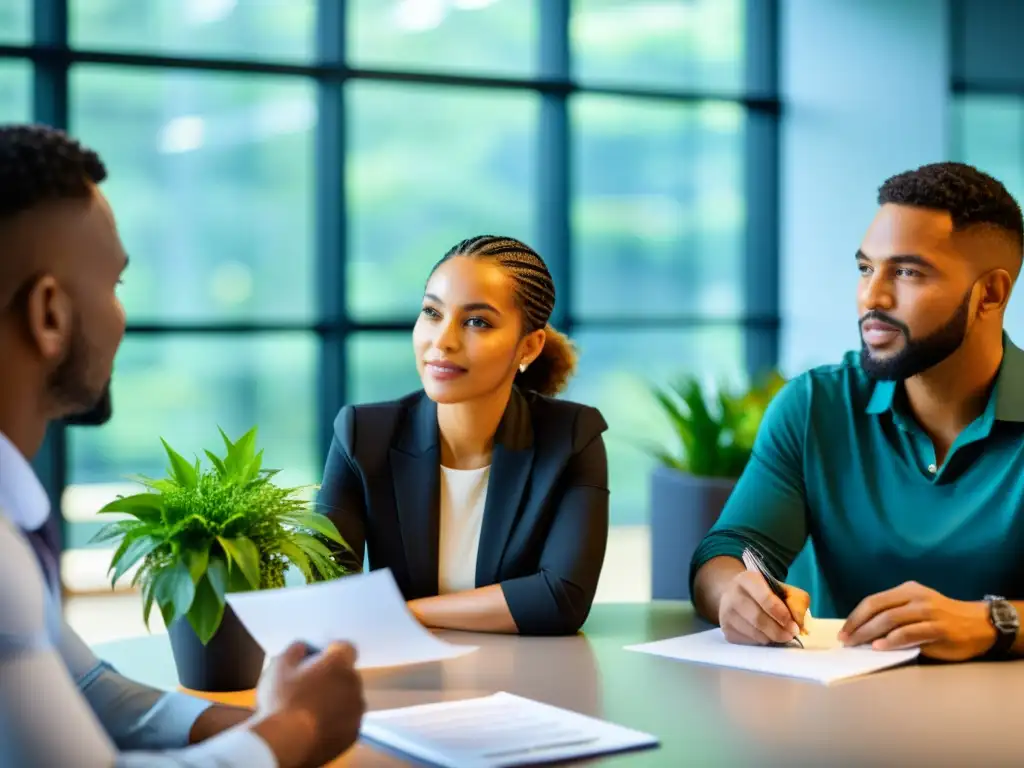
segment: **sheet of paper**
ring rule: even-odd
[[[369,740],[418,760],[447,768],[490,768],[536,764],[657,746],[660,742],[654,736],[505,692],[484,697],[371,712],[364,716],[361,734]]]
[[[911,661],[919,655],[919,648],[893,651],[875,651],[868,646],[844,647],[835,638],[844,621],[832,619],[811,619],[806,626],[809,634],[800,636],[805,648],[792,645],[774,647],[750,646],[729,643],[719,628],[689,635],[636,645],[627,646],[626,650],[637,651],[679,660],[734,668],[788,677],[800,678],[826,684],[874,672]]]
[[[227,594],[226,600],[249,632],[269,656],[277,655],[293,642],[299,640],[321,648],[333,641],[348,641],[358,650],[357,667],[361,669],[406,665],[454,658],[477,650],[476,646],[456,645],[438,638],[420,624],[409,611],[390,570],[382,569],[326,581],[279,589]]]

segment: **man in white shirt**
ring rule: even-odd
[[[0,126],[0,767],[59,766],[236,766],[248,768],[324,765],[356,741],[365,705],[351,645],[337,644],[311,658],[298,642],[279,658],[260,682],[259,711],[217,705],[182,694],[160,691],[126,679],[96,657],[61,618],[57,553],[45,532],[51,504],[28,462],[42,444],[48,421],[90,412],[99,422],[110,415],[109,384],[114,358],[124,333],[125,316],[115,290],[128,263],[108,204],[97,186],[107,175],[100,158],[62,133],[40,126]]]

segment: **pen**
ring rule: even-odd
[[[787,597],[785,588],[766,567],[762,559],[755,550],[748,546],[744,550],[742,556],[743,563],[748,570],[760,573],[765,580],[771,590],[788,608]],[[798,636],[793,638],[803,649],[804,645]],[[800,627],[801,633],[803,633],[803,627]]]
[[[302,641],[305,647],[306,651],[305,659],[309,659],[314,656],[318,655],[323,652],[323,648],[317,645],[315,645],[307,641]]]

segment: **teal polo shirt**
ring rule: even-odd
[[[931,441],[910,413],[901,383],[872,380],[861,368],[857,351],[848,353],[838,365],[819,366],[792,379],[775,398],[764,416],[751,458],[716,524],[695,550],[690,569],[691,590],[696,569],[715,556],[739,557],[747,543],[759,548],[773,574],[811,592],[813,615],[845,618],[864,597],[913,580],[958,600],[981,600],[987,593],[1024,600],[1024,361],[1024,353],[1004,335],[1004,356],[984,411],[958,437],[941,466],[937,465]],[[797,580],[790,569],[799,554],[804,571]]]

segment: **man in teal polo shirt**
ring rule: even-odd
[[[847,618],[838,638],[848,645],[870,644],[877,649],[920,646],[922,655],[938,659],[1009,658],[1024,654],[1024,634],[1017,630],[1024,610],[1024,503],[1024,355],[1003,331],[1004,312],[1022,265],[1022,210],[1000,182],[964,164],[938,163],[891,177],[880,187],[877,212],[853,260],[860,274],[856,295],[863,347],[836,364],[817,367],[794,378],[776,397],[762,422],[752,457],[717,523],[694,554],[690,575],[695,607],[734,643],[762,644],[792,640],[810,605],[809,593],[787,584],[785,602],[774,595],[761,575],[746,569],[740,558],[745,547],[756,548],[770,571],[782,581],[809,537],[817,560],[818,574],[838,617]]]

